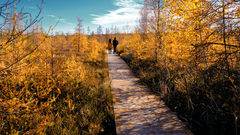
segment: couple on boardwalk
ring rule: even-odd
[[[112,53],[116,53],[116,49],[118,44],[118,40],[117,42],[116,37],[114,37],[113,43],[111,43],[111,39],[109,39],[108,46],[108,53],[111,54],[112,50],[112,45],[114,48],[114,52]]]

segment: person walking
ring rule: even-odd
[[[112,50],[113,43],[112,45],[111,40],[112,39],[109,39],[108,46],[108,54],[111,54]]]
[[[112,53],[116,53],[117,46],[118,44],[118,39],[117,41],[115,36],[113,42],[114,49],[114,52]]]

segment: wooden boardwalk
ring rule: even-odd
[[[116,54],[108,54],[108,59],[109,75],[111,82],[111,88],[113,96],[116,130],[118,135],[149,135],[153,134],[166,135],[193,135],[182,123],[170,109],[158,98],[154,95],[149,92],[150,90],[145,86],[141,84],[139,78],[135,77],[133,73],[126,63]]]

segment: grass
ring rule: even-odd
[[[214,67],[214,66],[205,71],[199,69],[195,71],[190,68],[184,68],[178,67],[170,69],[170,77],[167,76],[167,72],[165,69],[163,64],[159,63],[159,66],[155,67],[154,65],[155,61],[138,59],[139,58],[132,57],[132,54],[119,49],[119,53],[122,58],[127,62],[129,66],[141,80],[144,83],[157,95],[161,96],[162,100],[167,104],[172,111],[176,112],[178,116],[182,121],[187,122],[188,127],[193,133],[197,135],[214,134],[236,134],[237,130],[239,131],[240,128],[239,123],[235,118],[237,118],[239,114],[239,107],[240,103],[239,92],[239,83],[238,74],[235,74],[236,71],[231,71],[232,73],[231,79],[227,77],[227,73],[224,72],[220,69]],[[189,67],[191,67],[191,63],[189,63]],[[169,63],[169,65],[173,63]]]
[[[107,59],[104,51],[100,51],[96,59],[91,59],[74,56],[75,57],[58,56],[59,62],[53,66],[60,67],[54,71],[54,77],[42,77],[31,75],[24,76],[20,81],[12,75],[0,82],[1,93],[0,96],[0,134],[69,134],[73,135],[84,134],[107,134],[112,135],[116,134],[115,124],[113,110],[113,105],[108,74]]]

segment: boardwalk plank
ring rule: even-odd
[[[108,59],[109,75],[111,82],[111,88],[113,96],[114,108],[115,119],[117,134],[120,135],[136,134],[139,135],[152,135],[150,134],[158,135],[156,134],[163,135],[193,135],[182,123],[170,109],[155,95],[151,94],[149,88],[141,84],[139,78],[135,77],[132,71],[122,59],[116,54],[108,54]]]

